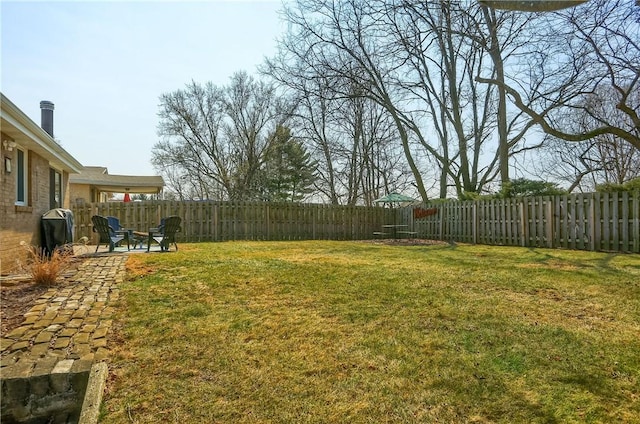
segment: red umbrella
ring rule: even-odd
[[[124,196],[124,197],[123,201],[125,202],[129,202],[131,201],[129,193],[125,193]]]

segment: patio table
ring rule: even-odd
[[[128,250],[132,249],[136,249],[139,243],[141,249],[143,247],[143,243],[148,239],[148,233],[136,231],[132,229],[125,229],[123,228],[115,231],[115,234],[124,236],[124,241],[127,241]]]
[[[149,235],[145,232],[133,231],[132,234],[134,250],[139,243],[140,245],[141,250],[143,246],[143,243],[147,240]]]
[[[408,225],[404,224],[387,224],[382,226],[383,230],[383,233],[391,232],[393,236],[393,238],[399,238],[398,235],[403,232],[399,230],[404,228],[408,228]]]

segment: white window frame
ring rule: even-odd
[[[16,196],[15,205],[22,206],[28,206],[29,194],[29,179],[28,170],[29,158],[28,151],[24,149],[18,147],[16,150],[15,159],[16,163],[14,167],[16,178],[15,176],[16,189],[15,194]],[[20,171],[22,171],[23,199],[19,201],[20,179]],[[19,153],[21,151],[23,158],[22,163],[20,162]]]
[[[57,206],[59,209],[63,207],[65,192],[64,194],[63,175],[64,175],[62,171],[50,165],[50,178],[52,172],[59,176],[59,194],[60,198]],[[51,200],[51,194],[54,193],[54,198],[56,193],[55,186],[55,177],[54,181],[50,181],[51,186],[49,187],[50,193],[50,202]]]

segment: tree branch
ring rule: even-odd
[[[579,134],[570,134],[559,130],[553,127],[545,120],[544,116],[538,113],[526,105],[518,92],[507,84],[499,82],[498,80],[480,77],[476,77],[477,82],[496,85],[503,88],[512,98],[516,106],[532,118],[543,130],[546,133],[566,141],[575,142],[587,140],[605,134],[612,134],[628,142],[636,148],[640,150],[640,138],[631,133],[620,128],[607,125]]]

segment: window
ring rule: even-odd
[[[62,198],[63,200],[62,191],[62,178],[61,173],[54,169],[50,169],[50,196],[50,209],[58,208],[62,208]]]
[[[25,151],[17,149],[16,153],[16,163],[15,167],[16,171],[16,205],[27,206],[28,204],[27,200],[28,178],[27,155]]]

